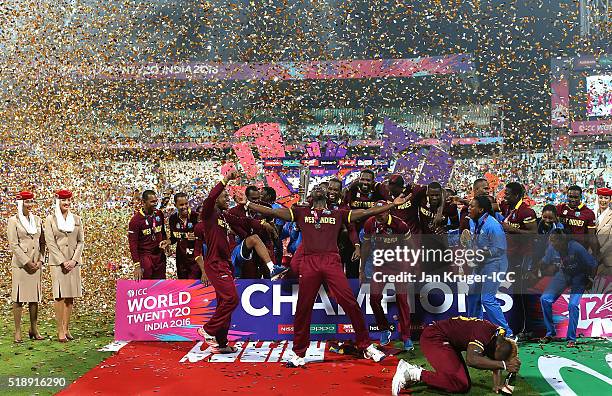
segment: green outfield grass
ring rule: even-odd
[[[40,331],[46,340],[34,341],[29,340],[28,333],[29,323],[26,318],[22,328],[23,344],[17,344],[13,342],[13,326],[12,317],[8,312],[0,322],[0,378],[2,383],[0,387],[0,395],[52,395],[62,388],[38,388],[16,389],[7,387],[7,377],[64,377],[68,385],[112,354],[108,352],[98,352],[97,350],[113,341],[113,324],[102,318],[75,318],[74,324],[71,324],[71,331],[75,340],[63,344],[56,341],[55,322],[51,320],[45,320],[40,322]],[[28,310],[23,310],[26,315]]]
[[[606,377],[611,378],[612,374],[612,369],[606,360],[606,356],[612,353],[612,342],[601,338],[578,338],[577,348],[566,348],[564,341],[541,345],[534,343],[521,346],[519,354],[522,361],[521,374],[532,384],[539,394],[549,396],[558,394],[544,378],[540,370],[542,368],[550,369],[553,365],[553,361],[558,358],[567,359],[568,365],[559,370],[558,374],[547,374],[556,384],[563,380],[577,395],[585,395],[600,396],[612,394],[612,385],[601,379]],[[599,378],[583,371],[585,369],[589,369],[598,374]]]

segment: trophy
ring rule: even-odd
[[[298,203],[299,206],[310,206],[307,200],[308,196],[309,185],[310,179],[310,171],[307,166],[303,166],[300,168],[299,181],[299,187],[298,192],[300,196],[300,200]]]
[[[472,233],[469,229],[464,229],[460,236],[460,245],[464,248],[470,250],[474,250],[474,245]],[[472,268],[478,266],[474,262],[474,260],[466,260],[467,267]],[[463,265],[455,264],[458,268],[459,274],[464,274]]]
[[[472,235],[469,229],[464,229],[462,233],[460,235],[460,244],[464,247],[469,249],[472,248]]]

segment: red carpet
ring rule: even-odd
[[[391,382],[398,359],[390,355],[380,363],[327,352],[323,362],[309,363],[305,369],[288,368],[282,363],[247,363],[243,362],[219,363],[200,361],[195,363],[179,362],[195,344],[190,342],[135,342],[127,345],[117,353],[97,366],[59,394],[63,396],[91,394],[106,395],[166,395],[171,394],[192,395],[224,395],[233,394],[264,395],[389,395]]]

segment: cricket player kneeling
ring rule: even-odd
[[[464,393],[469,391],[471,387],[471,380],[466,366],[493,371],[493,389],[496,393],[502,389],[503,385],[501,375],[501,369],[513,373],[518,372],[521,363],[517,356],[517,346],[514,340],[505,337],[503,328],[498,327],[488,321],[474,318],[456,317],[436,322],[425,328],[420,339],[420,345],[424,355],[432,367],[433,371],[425,370],[400,359],[392,384],[392,395],[398,395],[403,388],[421,382],[433,388],[452,393]],[[463,351],[467,351],[465,361],[462,356]]]

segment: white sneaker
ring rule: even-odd
[[[406,368],[405,377],[406,385],[413,385],[417,383],[421,380],[421,374],[423,370],[424,369],[420,367],[406,362]]]
[[[400,359],[397,366],[392,382],[392,396],[398,396],[401,391],[406,385],[406,378],[405,374],[407,371],[407,364],[404,360]]]
[[[215,336],[213,336],[209,334],[205,331],[203,327],[200,327],[197,331],[198,334],[204,339],[205,343],[209,345],[211,347],[216,348],[219,346],[216,340]]]
[[[287,366],[292,368],[305,367],[305,360],[303,357],[299,357],[295,352],[291,351],[287,365]]]
[[[379,362],[385,358],[386,356],[383,352],[376,348],[375,344],[371,344],[364,352],[364,357],[367,359],[371,359],[375,362]]]
[[[408,363],[403,360],[400,360],[397,367],[396,372],[393,378],[392,383],[392,395],[397,396],[402,389],[407,386],[413,385],[420,381],[421,376],[422,368]]]

